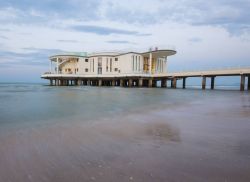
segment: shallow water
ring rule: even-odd
[[[52,87],[36,84],[32,85],[22,84],[0,84],[0,181],[90,181],[250,181],[250,92],[229,91],[223,90],[217,91],[188,89],[184,90],[180,89],[174,90],[170,89],[152,88],[60,87]]]

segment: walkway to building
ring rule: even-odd
[[[156,87],[158,82],[160,82],[161,87],[167,87],[167,81],[170,80],[171,82],[171,88],[177,88],[177,81],[182,80],[182,88],[185,89],[186,87],[186,79],[190,77],[201,77],[202,79],[201,85],[202,89],[206,89],[207,78],[211,78],[210,88],[214,90],[215,82],[215,78],[221,76],[240,76],[241,79],[239,87],[241,91],[244,91],[246,87],[246,77],[248,81],[247,85],[247,89],[250,90],[250,68],[232,68],[230,69],[210,70],[204,71],[180,72],[149,75],[151,74],[120,74],[119,76],[115,75],[109,75],[104,77],[103,75],[89,75],[67,74],[46,74],[42,75],[42,78],[50,80],[50,85],[62,86],[77,85],[102,86],[113,86],[136,87]]]

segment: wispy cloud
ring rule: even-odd
[[[191,38],[187,41],[195,43],[202,42],[202,39],[198,37],[193,37]]]
[[[107,43],[116,44],[136,44],[136,43],[124,40],[109,40],[111,41],[106,41]]]
[[[58,42],[69,43],[78,43],[80,41],[74,40],[57,40]]]
[[[59,52],[63,52],[62,50],[56,49],[42,49],[30,47],[31,48],[24,48],[22,49],[28,52],[21,52],[4,51],[0,51],[0,58],[1,56],[0,62],[2,66],[8,67],[20,65],[32,65],[32,66],[36,65],[40,65],[44,66],[48,65],[48,57],[54,54]]]
[[[136,31],[120,29],[113,28],[101,26],[87,25],[73,25],[75,26],[71,26],[70,29],[77,31],[90,33],[94,33],[100,35],[107,35],[114,34],[131,35],[140,35],[140,33]]]

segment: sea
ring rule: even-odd
[[[218,87],[214,90],[202,90],[196,87],[190,87],[186,89],[152,88],[97,87],[83,86],[76,86],[60,87],[43,84],[9,83],[0,83],[0,182],[69,182],[95,181],[108,182],[123,182],[127,181],[146,182],[187,181],[194,182],[207,181],[220,182],[241,181],[246,182],[250,181],[250,91],[239,92],[236,87]]]

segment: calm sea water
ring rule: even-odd
[[[250,181],[250,92],[244,92],[224,90],[208,90],[204,91],[197,89],[134,88],[106,87],[51,87],[39,84],[0,84],[0,181],[115,181],[246,181]]]
[[[247,97],[249,93],[241,93],[237,91],[208,91],[203,92],[200,90],[184,90],[178,89],[178,90],[147,88],[132,88],[134,89],[115,87],[117,88],[101,87],[52,87],[40,84],[0,84],[0,125],[15,125],[28,123],[30,124],[45,123],[49,120],[64,118],[80,117],[84,120],[97,119],[98,117],[102,117],[116,115],[124,112],[128,112],[144,108],[157,106],[161,107],[173,107],[177,104],[181,105],[190,102],[197,102],[212,99],[220,99],[234,97]]]

